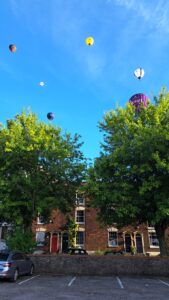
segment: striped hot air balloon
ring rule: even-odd
[[[141,105],[144,105],[142,106],[147,107],[148,102],[148,98],[145,94],[139,93],[138,94],[134,94],[129,100],[129,104],[130,102],[135,108],[138,113],[140,110]]]
[[[144,77],[145,72],[143,68],[137,68],[134,72],[135,77],[140,80],[140,79]]]

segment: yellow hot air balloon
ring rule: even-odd
[[[86,43],[88,46],[92,46],[94,43],[94,39],[91,37],[87,37],[86,39]]]

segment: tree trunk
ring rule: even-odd
[[[167,246],[165,234],[165,230],[166,230],[168,226],[167,225],[165,222],[161,222],[156,224],[155,223],[155,228],[157,237],[159,242],[160,251],[160,255],[163,256],[169,256],[169,250]]]

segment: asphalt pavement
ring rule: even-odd
[[[95,276],[55,276],[37,274],[31,277],[26,276],[20,277],[16,283],[5,281],[0,281],[0,300],[57,300],[90,300],[152,300],[165,300],[169,299],[169,278],[134,277],[120,276],[107,277]]]

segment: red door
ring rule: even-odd
[[[57,242],[57,235],[53,234],[55,235],[52,235],[52,242],[51,249],[51,253],[56,253],[58,249]]]

